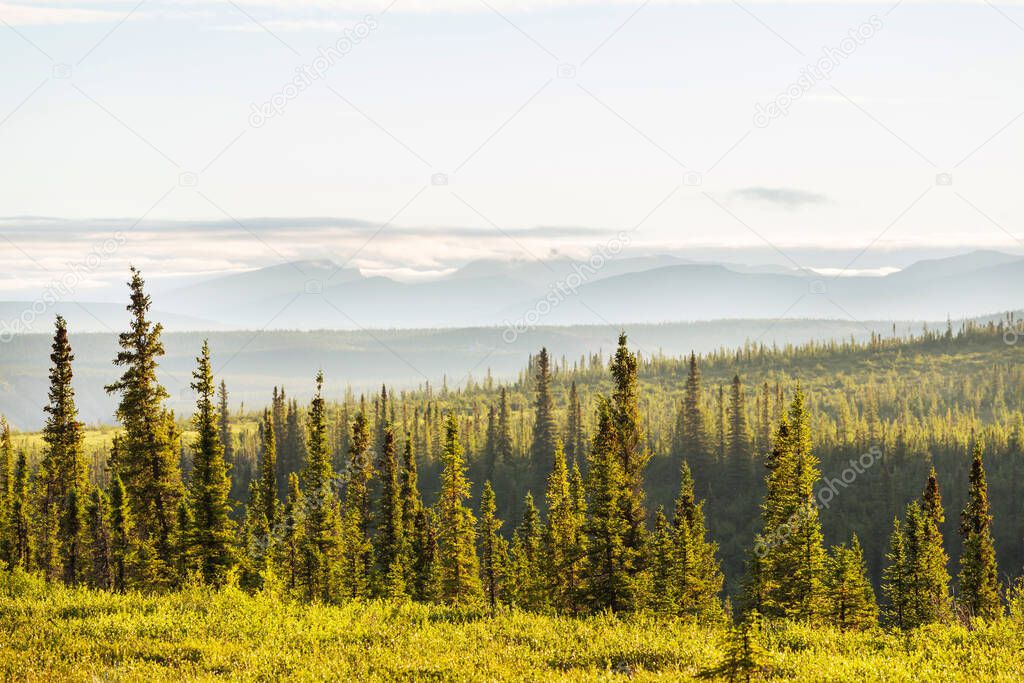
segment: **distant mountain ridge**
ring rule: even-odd
[[[277,329],[287,330],[413,328],[652,323],[707,320],[792,318],[856,320],[965,318],[1018,308],[1024,303],[1024,257],[996,251],[974,251],[957,256],[919,261],[890,275],[823,275],[794,267],[695,261],[670,255],[512,261],[473,261],[440,278],[405,282],[378,275],[365,275],[351,265],[320,259],[284,263],[260,269],[217,276],[153,293],[153,316],[170,330]],[[122,304],[62,302],[45,311],[32,331],[46,331],[55,312],[65,315],[77,331],[107,331],[121,328],[126,317]],[[12,321],[33,305],[29,302],[0,302],[0,320]]]

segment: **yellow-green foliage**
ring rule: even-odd
[[[375,602],[322,606],[286,602],[268,593],[251,596],[232,587],[216,590],[198,587],[163,596],[121,595],[44,584],[22,573],[0,574],[0,680],[189,681],[193,680],[466,681],[589,681],[594,680],[687,681],[721,663],[726,646],[727,632],[680,621],[641,616],[625,619],[603,616],[575,619],[506,612],[492,617],[484,611],[404,603]],[[766,653],[764,677],[776,680],[819,681],[1018,681],[1024,679],[1024,625],[1009,618],[970,630],[962,627],[930,627],[905,635],[875,630],[856,634],[784,623],[766,624],[760,634]]]

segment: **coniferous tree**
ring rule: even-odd
[[[727,462],[730,482],[735,486],[743,486],[749,473],[749,466],[751,462],[751,448],[743,385],[737,373],[732,380],[728,413],[729,422],[728,437],[728,453]]]
[[[343,557],[341,570],[343,595],[352,598],[368,596],[372,577],[373,559],[370,535],[370,487],[373,474],[373,467],[369,426],[364,411],[359,411],[353,423],[341,524],[341,552]]]
[[[137,561],[137,546],[134,535],[135,531],[130,503],[127,491],[119,476],[115,476],[111,485],[109,500],[109,515],[111,535],[111,557],[113,584],[115,590],[123,592],[134,584]]]
[[[611,366],[614,388],[610,405],[614,427],[617,454],[620,460],[625,487],[620,499],[622,514],[627,526],[623,540],[632,557],[636,572],[642,571],[646,530],[646,510],[644,504],[643,475],[651,454],[647,448],[641,422],[638,394],[638,357],[628,350],[626,333],[620,333],[617,350]]]
[[[825,557],[818,511],[813,499],[813,484],[819,478],[817,459],[811,452],[809,418],[805,410],[803,393],[798,386],[788,414],[781,420],[766,462],[768,473],[766,477],[767,492],[762,507],[763,530],[755,542],[755,553],[758,557],[750,562],[746,596],[748,607],[756,606],[770,616],[787,616],[806,621],[816,621],[826,610],[824,585]]]
[[[472,511],[464,504],[470,493],[470,485],[466,477],[466,468],[463,451],[459,438],[457,421],[452,413],[446,417],[444,428],[445,435],[442,456],[441,488],[437,504],[438,514],[438,554],[443,600],[453,603],[472,603],[482,595],[475,544],[476,524]]]
[[[87,541],[87,549],[88,559],[86,571],[88,584],[95,588],[106,590],[113,587],[112,546],[111,531],[109,517],[108,499],[100,488],[94,488],[91,493],[88,505],[86,509]]]
[[[607,400],[600,396],[597,415],[597,430],[589,452],[586,484],[588,507],[585,524],[587,560],[585,567],[584,586],[589,603],[596,610],[608,609],[614,612],[626,611],[635,607],[633,581],[636,565],[635,552],[627,546],[625,539],[630,527],[622,513],[623,507],[621,500],[628,485],[619,456],[618,442],[610,406]]]
[[[664,513],[663,507],[659,506],[656,512],[654,529],[650,541],[650,556],[651,586],[649,606],[657,614],[676,614],[678,610],[678,600],[680,584],[680,568],[677,559],[677,551],[671,527]]]
[[[281,514],[280,523],[279,542],[275,544],[277,560],[277,566],[281,568],[285,582],[289,591],[296,591],[300,585],[302,566],[302,549],[301,545],[303,528],[302,507],[304,503],[304,498],[300,488],[298,474],[293,472],[288,475],[286,499]]]
[[[887,564],[882,573],[882,589],[885,600],[883,614],[886,622],[894,627],[902,629],[910,625],[909,611],[911,578],[906,546],[906,532],[900,520],[897,516],[893,522],[893,529],[890,535],[888,551],[886,555]]]
[[[850,546],[841,545],[833,547],[829,558],[826,585],[828,596],[828,611],[829,621],[842,630],[867,628],[877,623],[878,610],[873,589],[867,576],[867,569],[863,559],[863,553],[857,537],[854,533]]]
[[[499,596],[502,595],[504,575],[508,561],[507,554],[507,542],[499,535],[503,521],[497,518],[495,496],[489,480],[484,485],[480,506],[478,535],[481,547],[481,575],[485,597],[492,611],[496,609]]]
[[[543,524],[531,492],[527,492],[523,504],[523,517],[513,534],[509,557],[509,582],[507,594],[510,602],[523,609],[533,611],[541,611],[548,606],[548,592],[545,579],[546,574],[543,562]]]
[[[114,361],[115,365],[126,368],[120,379],[106,388],[106,392],[121,394],[116,414],[124,429],[118,447],[111,454],[111,469],[122,479],[128,499],[133,507],[132,516],[144,548],[152,548],[153,568],[159,575],[167,576],[173,553],[172,540],[175,530],[177,506],[184,494],[176,445],[177,437],[172,414],[163,406],[168,394],[156,377],[158,359],[165,353],[161,339],[162,325],[151,323],[147,317],[152,301],[144,290],[144,282],[138,270],[133,268],[130,284],[131,300],[127,309],[131,315],[130,330],[119,335],[120,351]]]
[[[688,368],[688,375],[685,387],[683,404],[680,415],[677,451],[677,455],[695,464],[699,474],[706,477],[709,465],[709,450],[701,400],[702,393],[701,382],[701,373],[695,354],[691,352]]]
[[[32,554],[30,526],[30,497],[28,464],[24,451],[19,451],[16,457],[7,519],[4,529],[5,554],[8,566],[12,568],[19,567],[26,570],[30,568]]]
[[[438,536],[433,513],[425,507],[421,506],[416,511],[412,549],[413,564],[412,571],[413,576],[412,591],[413,598],[422,602],[432,602],[441,598],[441,572],[439,562]]]
[[[584,558],[582,513],[575,498],[562,444],[558,441],[555,447],[553,470],[549,476],[545,499],[548,512],[548,518],[544,536],[544,568],[547,588],[554,608],[559,612],[572,614],[578,611],[582,566]]]
[[[66,324],[63,317],[57,316],[50,360],[48,403],[44,408],[47,417],[42,436],[45,448],[36,483],[39,493],[37,522],[40,527],[37,566],[48,578],[55,579],[62,576],[74,582],[78,577],[80,556],[84,491],[87,486],[86,466],[83,451],[84,425],[79,422],[72,379],[72,362],[74,358],[68,338]],[[73,504],[75,508],[73,513],[69,511]]]
[[[341,551],[341,522],[337,492],[335,488],[331,454],[327,443],[326,406],[322,393],[323,385],[323,372],[317,374],[315,394],[310,406],[307,423],[308,435],[308,455],[303,472],[302,523],[299,541],[299,570],[301,580],[307,599],[328,602],[333,599]]]
[[[280,506],[277,475],[278,471],[275,423],[269,411],[264,411],[263,421],[261,425],[261,454],[258,475],[258,502],[267,521],[269,528],[273,529],[277,524]],[[254,501],[250,493],[250,504]]]
[[[255,590],[261,588],[266,577],[272,550],[271,526],[266,515],[266,509],[260,480],[252,480],[249,487],[249,495],[242,526],[240,556],[240,585],[244,588]]]
[[[537,482],[541,481],[544,474],[551,465],[554,456],[556,433],[553,399],[551,393],[550,359],[546,348],[542,348],[537,358],[537,370],[535,378],[535,417],[531,448],[531,457]]]
[[[675,505],[673,521],[674,575],[677,585],[674,603],[678,613],[695,617],[702,620],[719,620],[724,616],[720,595],[725,581],[717,557],[718,544],[708,540],[704,514],[704,504],[696,499],[693,480],[688,463],[683,462],[680,489]]]
[[[969,483],[968,500],[961,514],[960,534],[963,539],[963,550],[960,561],[961,569],[959,575],[960,598],[959,603],[968,616],[984,619],[996,619],[1003,611],[1000,601],[998,574],[994,543],[991,531],[992,517],[990,513],[986,477],[982,460],[982,451],[980,443],[976,442],[974,447]]]
[[[191,560],[205,582],[214,585],[222,585],[233,562],[234,524],[230,517],[231,506],[229,495],[231,486],[220,438],[219,418],[215,400],[216,387],[212,373],[208,343],[204,341],[193,377],[192,389],[197,392],[196,412],[193,417],[193,427],[197,434],[193,446],[193,467],[189,490],[190,538],[189,548]]]
[[[15,457],[12,443],[10,426],[5,417],[0,414],[0,525],[4,517],[4,513],[9,511],[13,490]]]
[[[405,545],[405,530],[403,516],[403,505],[399,467],[396,455],[395,435],[392,427],[389,423],[384,430],[383,443],[382,492],[377,520],[376,550],[378,571],[383,575],[395,571],[405,576],[403,549]]]
[[[497,462],[507,465],[512,462],[514,452],[511,421],[507,392],[506,388],[502,387],[500,391],[499,400],[496,445],[496,458]]]
[[[301,474],[305,468],[309,459],[301,421],[301,411],[296,400],[292,399],[288,404],[283,431],[274,430],[276,435],[284,434],[278,445],[278,465],[280,475],[279,486],[283,478],[286,487],[288,475],[292,472]]]

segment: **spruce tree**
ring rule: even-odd
[[[627,611],[635,607],[633,579],[637,564],[636,553],[624,542],[630,527],[622,512],[623,508],[621,501],[628,485],[619,456],[618,441],[614,426],[611,408],[607,400],[600,396],[597,411],[597,429],[589,452],[586,484],[588,507],[585,524],[587,561],[585,567],[584,585],[588,601],[594,610],[608,609],[614,612]]]
[[[548,606],[548,589],[543,561],[543,524],[531,492],[527,492],[523,504],[523,516],[513,535],[509,557],[509,578],[507,594],[511,603],[525,610],[536,611],[543,611]]]
[[[554,608],[561,613],[575,613],[579,606],[580,584],[584,557],[582,512],[577,508],[578,503],[574,498],[570,477],[562,444],[559,440],[555,445],[554,466],[549,478],[545,497],[548,513],[548,518],[544,536],[544,568],[546,583]]]
[[[445,435],[442,456],[441,488],[437,504],[438,512],[438,547],[442,594],[444,601],[457,604],[471,603],[481,597],[481,590],[478,561],[475,548],[476,524],[472,511],[464,504],[470,494],[470,485],[467,479],[463,450],[459,440],[457,420],[453,414],[448,414],[444,424]]]
[[[647,447],[641,423],[638,393],[638,360],[636,355],[628,350],[626,333],[620,333],[617,350],[611,365],[614,389],[610,406],[613,420],[617,455],[620,460],[625,486],[620,499],[622,514],[627,526],[623,540],[632,557],[638,571],[642,569],[646,527],[646,511],[644,503],[643,474],[651,455]]]
[[[677,551],[671,527],[665,515],[663,507],[659,506],[656,512],[654,529],[650,541],[650,558],[651,586],[649,606],[657,614],[673,615],[678,612],[678,598],[680,583],[679,563],[677,561]]]
[[[815,623],[826,611],[824,583],[825,555],[818,511],[813,498],[813,485],[818,478],[817,459],[811,452],[809,417],[805,409],[803,392],[798,385],[789,413],[781,420],[765,463],[768,470],[766,477],[767,492],[762,507],[763,530],[756,540],[754,552],[758,557],[750,560],[746,596],[748,607],[756,606],[768,616],[786,616]]]
[[[583,431],[581,403],[575,380],[573,380],[570,386],[567,408],[567,427],[564,448],[567,459],[571,462],[583,457],[585,448]]]
[[[507,555],[507,542],[499,535],[503,521],[497,518],[494,492],[489,480],[484,486],[480,504],[478,536],[480,540],[481,574],[485,598],[493,613],[503,590],[503,580],[508,560]]]
[[[438,534],[433,513],[427,508],[422,506],[416,511],[412,547],[413,567],[412,597],[419,602],[432,602],[441,598],[441,573],[439,563]]]
[[[296,591],[300,584],[302,565],[301,535],[303,530],[302,507],[304,503],[304,497],[300,489],[298,473],[293,472],[288,475],[287,484],[287,492],[280,519],[279,541],[275,545],[277,563],[289,591]]]
[[[5,553],[8,566],[12,568],[19,567],[26,570],[30,568],[32,554],[30,524],[30,498],[28,464],[24,451],[19,451],[16,457],[14,469],[9,510],[5,528]]]
[[[231,506],[229,495],[231,486],[220,438],[219,416],[215,402],[216,387],[212,373],[208,341],[204,341],[191,385],[197,396],[196,411],[193,417],[193,428],[198,433],[193,443],[193,465],[189,490],[189,510],[191,518],[190,551],[191,559],[205,582],[214,585],[221,585],[234,561],[233,548],[235,534],[234,523],[230,518]]]
[[[372,547],[370,537],[370,488],[373,475],[373,467],[369,426],[364,411],[359,411],[353,423],[341,521],[341,545],[342,561],[341,572],[342,594],[349,598],[368,597],[372,578],[373,564]],[[391,562],[384,569],[386,574]],[[310,452],[314,451],[310,443]]]
[[[998,574],[994,543],[991,531],[992,518],[989,507],[987,482],[982,459],[983,455],[980,443],[976,442],[974,446],[967,501],[961,515],[959,532],[963,540],[963,550],[960,561],[961,569],[959,574],[960,606],[968,616],[983,619],[996,619],[1004,612],[1000,601]]]
[[[906,534],[899,517],[894,517],[893,528],[889,538],[889,545],[886,557],[887,564],[882,573],[882,589],[885,600],[883,613],[886,623],[900,630],[910,625],[909,604],[910,604],[911,578],[906,546]]]
[[[111,454],[111,469],[122,479],[137,527],[136,531],[146,546],[153,547],[155,570],[166,577],[173,553],[172,543],[178,503],[184,495],[176,446],[177,438],[172,415],[163,405],[169,395],[156,378],[157,361],[165,354],[161,339],[162,325],[150,323],[148,316],[151,300],[144,290],[144,281],[138,270],[133,268],[130,284],[131,300],[127,308],[131,316],[130,329],[119,335],[120,351],[114,361],[115,365],[125,368],[120,380],[106,387],[106,392],[121,394],[116,414],[124,430],[117,449]]]
[[[244,588],[252,590],[260,589],[266,577],[272,551],[272,542],[271,527],[267,519],[261,484],[261,480],[252,480],[249,487],[249,494],[242,526],[240,554],[240,585]]]
[[[531,451],[531,458],[537,482],[542,481],[544,474],[550,467],[554,457],[556,429],[553,400],[551,393],[550,359],[546,348],[542,348],[537,358],[537,369],[535,379],[535,418],[533,428]]]
[[[394,430],[389,423],[384,429],[381,479],[382,477],[382,491],[377,521],[375,549],[377,553],[377,567],[382,576],[396,568],[404,574],[403,559],[403,549],[405,542],[403,511],[399,465],[397,460]]]
[[[308,439],[306,464],[303,470],[302,525],[299,541],[299,574],[307,599],[329,602],[333,599],[341,552],[341,522],[338,496],[335,488],[331,454],[327,443],[326,404],[322,394],[323,386],[323,372],[316,375],[316,388],[307,419]]]
[[[277,469],[277,452],[275,423],[269,411],[264,411],[263,421],[261,425],[261,452],[258,475],[258,502],[270,528],[273,529],[277,524],[280,506],[278,490]],[[250,504],[253,498],[250,494]]]
[[[63,577],[73,583],[78,579],[85,492],[87,485],[86,465],[83,451],[84,425],[79,422],[72,379],[72,363],[74,356],[68,339],[66,321],[57,315],[50,359],[48,403],[44,408],[47,417],[42,436],[45,446],[36,483],[39,493],[37,522],[41,531],[37,567],[49,578]],[[72,504],[76,510],[70,512]]]
[[[831,623],[843,630],[869,628],[877,623],[878,610],[873,589],[867,576],[867,569],[863,559],[863,553],[857,537],[854,533],[850,546],[841,545],[833,547],[829,558],[826,585],[828,596],[828,616]]]
[[[95,487],[91,493],[88,505],[86,509],[86,531],[88,560],[86,571],[89,585],[95,588],[106,590],[113,587],[113,576],[111,538],[108,503],[107,498],[101,489]]]
[[[84,531],[85,527],[84,521],[85,508],[77,488],[73,488],[68,494],[60,524],[62,571],[62,577],[65,584],[76,585],[86,578],[86,556]]]
[[[694,463],[700,475],[706,476],[706,468],[710,467],[709,456],[709,448],[701,401],[702,391],[700,370],[695,353],[691,352],[688,365],[688,374],[685,386],[683,405],[680,414],[677,455]]]
[[[134,575],[137,562],[137,546],[135,540],[135,531],[130,503],[127,491],[119,476],[115,476],[111,484],[109,500],[110,543],[113,585],[113,589],[122,593],[134,584]]]
[[[718,544],[708,540],[704,514],[704,504],[696,499],[693,480],[688,463],[684,462],[682,466],[680,492],[676,500],[673,520],[674,574],[677,586],[674,604],[679,614],[692,616],[703,621],[718,621],[724,616],[720,596],[724,583],[724,578],[717,556]]]
[[[731,386],[728,413],[728,451],[727,458],[729,479],[732,484],[738,486],[744,486],[750,472],[749,467],[751,463],[751,447],[749,430],[746,413],[744,390],[739,375],[735,374]]]

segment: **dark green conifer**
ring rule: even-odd
[[[459,440],[458,426],[454,414],[448,414],[444,426],[445,433],[442,460],[441,488],[437,504],[438,516],[438,555],[443,599],[447,602],[459,604],[476,602],[482,595],[476,549],[476,523],[472,511],[464,504],[470,494],[470,485],[466,477],[466,466],[462,447]]]
[[[867,569],[863,559],[863,553],[857,537],[854,533],[850,547],[843,545],[833,547],[828,562],[826,585],[828,597],[828,616],[831,623],[843,630],[868,628],[877,624],[878,610],[873,590],[867,575]]]
[[[205,582],[214,585],[222,585],[234,561],[233,548],[235,537],[235,524],[230,518],[231,506],[229,496],[231,485],[224,457],[224,450],[220,438],[219,418],[215,400],[216,387],[212,373],[208,343],[204,341],[191,385],[197,396],[196,412],[193,417],[193,427],[197,434],[193,444],[193,465],[189,490],[189,509],[191,520],[189,550],[192,561]]]
[[[130,284],[131,300],[127,308],[131,315],[130,329],[119,335],[120,351],[114,361],[115,365],[125,368],[120,380],[106,387],[107,392],[121,394],[116,414],[123,427],[119,445],[111,454],[111,468],[121,478],[131,505],[137,533],[147,546],[153,546],[155,571],[167,575],[173,554],[172,537],[174,533],[178,503],[184,494],[176,445],[177,439],[172,414],[163,406],[168,394],[156,377],[157,362],[165,353],[161,337],[163,329],[160,323],[152,324],[147,318],[152,299],[144,292],[144,282],[138,270],[133,268]]]
[[[961,514],[960,533],[963,540],[963,550],[960,561],[959,585],[960,589],[959,606],[968,616],[983,619],[996,619],[1003,613],[999,593],[999,585],[995,549],[991,529],[992,517],[990,513],[986,477],[982,459],[983,455],[980,443],[976,442],[974,446],[967,502]]]
[[[501,537],[500,532],[503,521],[497,518],[494,490],[488,480],[484,486],[480,504],[478,536],[480,540],[481,552],[481,575],[485,597],[492,611],[496,609],[499,597],[502,596],[504,575],[508,562],[506,541]]]

